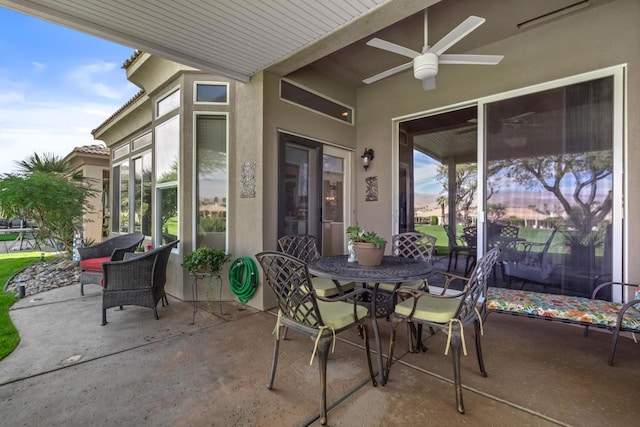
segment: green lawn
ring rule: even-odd
[[[10,294],[3,292],[4,286],[11,276],[28,265],[40,259],[40,252],[22,252],[20,253],[0,254],[0,291],[0,361],[13,351],[18,344],[20,339],[16,329],[10,320],[8,313],[9,309],[18,298]]]
[[[436,248],[438,256],[448,254],[448,237],[442,225],[415,224],[415,230],[436,237]],[[545,243],[548,238],[551,231],[550,230],[538,229],[527,227],[520,227],[519,232],[519,236],[531,242]],[[562,233],[556,233],[556,234],[550,248],[551,253],[556,252],[561,253],[564,247]],[[462,235],[462,226],[457,226],[457,233],[458,236]]]
[[[0,241],[13,241],[18,237],[17,233],[10,233],[6,234],[0,234]]]

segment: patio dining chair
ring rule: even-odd
[[[413,259],[428,263],[432,263],[432,256],[436,241],[435,237],[419,232],[404,232],[392,236],[392,255],[400,257]],[[410,287],[414,289],[428,289],[428,283],[426,278],[409,282],[395,283],[380,283],[378,289],[388,292],[392,292],[400,286],[405,287]]]
[[[487,280],[492,271],[500,252],[499,247],[491,250],[478,261],[468,279],[462,279],[467,282],[460,292],[452,292],[435,295],[427,291],[401,287],[397,291],[398,299],[407,298],[397,304],[391,317],[393,322],[389,353],[386,369],[386,377],[388,378],[393,359],[393,353],[397,328],[401,322],[417,323],[440,329],[449,335],[445,349],[445,356],[451,350],[453,364],[454,382],[457,409],[460,413],[464,413],[460,372],[460,357],[461,349],[466,356],[466,347],[464,339],[464,326],[473,323],[475,331],[475,340],[479,367],[483,376],[487,375],[484,365],[481,346],[481,323],[482,319],[477,307],[480,297],[486,296]]]
[[[312,360],[317,353],[321,385],[320,406],[321,424],[325,425],[327,421],[326,394],[326,375],[328,352],[333,341],[335,346],[335,335],[343,331],[356,327],[363,338],[369,372],[373,385],[377,384],[374,377],[369,350],[368,333],[366,322],[368,318],[368,309],[358,303],[361,296],[370,291],[366,289],[359,289],[350,294],[331,298],[324,298],[316,294],[306,263],[295,257],[279,252],[263,252],[256,255],[264,273],[265,280],[275,293],[279,310],[275,331],[275,342],[271,374],[268,387],[271,391],[273,387],[278,360],[279,349],[283,326],[308,335],[316,344],[312,354]],[[348,297],[352,302],[346,302]]]
[[[317,247],[317,241],[314,236],[305,234],[289,234],[278,239],[278,244],[282,252],[297,258],[306,263],[319,259],[321,256]],[[331,279],[320,277],[312,277],[311,280],[317,295],[324,297],[330,297],[347,293],[352,291],[355,287],[355,283],[343,281],[336,283]]]
[[[474,238],[477,234],[477,227],[465,227],[463,230],[463,236],[461,237],[456,236],[455,227],[450,227],[446,224],[443,226],[448,237],[449,257],[447,272],[451,271],[451,265],[454,260],[454,270],[457,270],[458,256],[461,254],[465,256],[465,275],[472,264],[472,261],[475,260],[476,252],[476,246],[477,242]]]

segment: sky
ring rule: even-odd
[[[82,33],[0,7],[0,175],[15,171],[15,161],[20,161],[35,153],[51,153],[63,157],[70,153],[74,147],[101,143],[93,139],[91,132],[140,90],[129,82],[121,65],[133,54],[134,48],[119,45]]]

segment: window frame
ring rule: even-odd
[[[177,85],[170,89],[164,94],[155,101],[154,106],[154,115],[156,119],[166,116],[180,109],[182,105],[182,101],[181,97],[182,95],[181,90],[181,86]],[[160,104],[165,101],[170,97],[176,95],[178,100],[178,105],[160,114]]]
[[[355,126],[355,108],[334,99],[295,82],[285,78],[281,78],[278,86],[279,92],[279,99],[284,102],[286,102],[304,109],[334,120],[338,122],[352,126]],[[282,92],[282,83],[286,83],[320,98],[344,108],[350,111],[349,120],[344,120],[321,111],[289,99],[283,97]]]
[[[196,251],[197,247],[198,204],[198,190],[197,181],[198,177],[197,166],[197,120],[198,116],[224,116],[226,128],[226,140],[225,145],[226,155],[226,190],[227,196],[225,242],[225,252],[228,252],[229,244],[229,220],[230,202],[229,155],[230,144],[229,125],[229,118],[230,114],[227,112],[216,112],[194,111],[193,115],[192,154],[192,209],[193,214],[192,221],[192,250]]]
[[[230,86],[228,82],[210,81],[203,81],[197,80],[193,82],[193,105],[230,105],[230,95],[229,88]],[[197,98],[198,91],[197,90],[199,85],[206,86],[224,86],[226,91],[226,101],[224,102],[198,101]]]

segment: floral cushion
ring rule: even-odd
[[[547,294],[536,292],[489,287],[487,294],[487,305],[488,309],[532,316],[536,316],[578,323],[588,323],[603,327],[615,327],[622,304],[618,303],[564,295]],[[640,331],[640,311],[632,307],[626,311],[622,322],[621,329]]]

